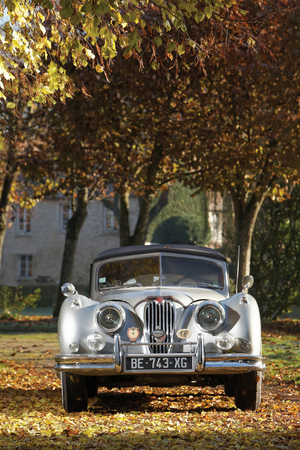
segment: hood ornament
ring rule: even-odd
[[[164,341],[166,337],[166,333],[163,330],[157,329],[152,332],[152,336],[154,337],[156,343],[157,342],[162,342]]]

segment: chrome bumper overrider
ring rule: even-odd
[[[213,353],[205,353],[204,348],[204,339],[202,334],[198,334],[198,342],[173,342],[166,344],[161,343],[157,344],[122,342],[119,335],[115,336],[114,354],[107,355],[103,354],[85,355],[87,354],[60,354],[55,357],[56,364],[55,369],[59,372],[67,372],[76,374],[106,376],[120,374],[129,374],[133,375],[149,373],[177,373],[177,370],[173,369],[141,370],[125,370],[125,360],[127,357],[140,359],[144,356],[152,356],[156,358],[165,358],[172,356],[180,358],[185,357],[192,357],[193,361],[193,369],[181,369],[179,373],[194,374],[201,373],[205,375],[218,374],[222,375],[254,371],[264,372],[266,367],[262,356],[242,353],[221,353],[217,354]],[[128,347],[148,347],[151,345],[166,345],[170,348],[175,347],[186,346],[190,346],[190,352],[172,352],[159,354],[143,353],[128,353]]]

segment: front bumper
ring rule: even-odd
[[[59,372],[66,372],[79,375],[96,376],[109,376],[118,374],[127,375],[150,374],[162,374],[160,373],[178,374],[178,370],[174,368],[162,368],[151,370],[144,368],[142,364],[140,368],[134,369],[126,369],[126,358],[135,358],[140,361],[145,357],[153,356],[157,361],[160,358],[165,361],[169,357],[181,359],[191,357],[192,361],[191,368],[186,369],[181,367],[179,373],[195,375],[199,374],[208,375],[226,375],[253,371],[264,372],[266,368],[263,357],[259,355],[251,355],[243,353],[221,353],[217,354],[213,353],[205,353],[203,334],[198,334],[198,342],[181,343],[173,342],[166,344],[160,343],[156,345],[167,345],[169,348],[189,345],[191,351],[187,353],[171,353],[173,352],[158,354],[132,353],[128,354],[128,347],[136,346],[137,347],[153,345],[156,344],[122,342],[119,335],[115,336],[114,354],[110,355],[100,354],[89,355],[85,354],[60,354],[55,357],[56,364],[55,369]]]

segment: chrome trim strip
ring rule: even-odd
[[[252,371],[264,372],[266,368],[264,364],[260,361],[220,362],[221,361],[209,362],[205,361],[205,369],[201,372],[201,375],[222,375],[240,373],[244,373]],[[98,360],[98,363],[61,363],[55,364],[55,369],[59,372],[67,372],[75,374],[97,375],[101,376],[116,375],[116,368],[114,363],[110,364],[101,364]],[[128,374],[135,375],[149,373],[158,375],[160,373],[178,374],[178,371],[174,370],[165,370],[161,369],[156,371],[152,370],[153,371],[138,370],[130,372],[125,372]],[[195,363],[195,369],[187,371],[180,370],[180,373],[199,375]],[[137,355],[129,355],[140,357],[141,353]],[[166,355],[162,353],[161,357],[166,357]],[[184,354],[180,354],[181,358]],[[155,357],[157,357],[156,353]]]
[[[156,342],[151,343],[141,342],[121,342],[121,345],[125,347],[130,346],[168,346],[175,345],[173,346],[197,345],[197,342],[189,342],[191,341],[181,342],[171,341],[171,342],[164,343],[166,342],[158,343],[154,343]]]
[[[100,354],[96,355],[77,354],[67,355],[63,354],[59,354],[54,357],[56,362],[62,362],[75,363],[79,361],[85,363],[96,363],[100,361],[109,363],[110,362],[116,362],[116,359],[115,355],[110,355]],[[205,360],[210,362],[223,361],[240,361],[238,360],[264,361],[266,358],[258,355],[252,355],[244,353],[234,354],[210,354],[205,354]],[[166,344],[156,343],[131,343],[127,342],[125,343],[121,342],[120,347],[134,346],[143,345],[141,346],[158,345],[191,345],[199,345],[199,342],[188,342],[184,343],[174,342]],[[195,356],[195,353],[192,352],[187,354],[185,353],[181,353],[188,355]],[[156,356],[166,356],[166,353],[158,354],[157,352]],[[145,354],[141,353],[138,355],[142,356]],[[169,355],[172,356],[172,353]]]
[[[214,362],[217,361],[236,361],[236,360],[240,361],[245,360],[249,360],[264,361],[265,359],[264,357],[257,355],[252,355],[244,353],[237,354],[237,353],[232,354],[228,353],[224,354],[206,354],[206,361]]]
[[[217,361],[211,362],[206,360],[205,368],[202,373],[205,375],[212,375],[210,374],[219,375],[226,374],[243,373],[252,371],[265,372],[266,368],[265,364],[261,361],[248,361],[250,360],[244,361],[240,360],[239,362],[225,361]]]
[[[160,251],[159,256],[159,288],[161,291],[162,281],[162,254]]]
[[[198,338],[198,342],[196,351],[196,355],[197,363],[196,368],[197,372],[201,372],[204,370],[205,362],[205,357],[204,342],[203,335],[200,333],[199,332]]]
[[[115,363],[115,360],[114,355],[104,355],[99,354],[99,356],[94,355],[78,354],[67,355],[59,354],[60,355],[56,355],[54,359],[57,363],[76,364],[78,363],[83,364],[90,364],[99,363],[101,360],[101,363]]]
[[[97,363],[99,364],[82,364],[77,363],[77,364],[55,364],[55,370],[59,372],[66,372],[74,374],[90,375],[101,376],[116,375],[115,364],[106,364],[108,365]]]
[[[94,355],[78,354],[66,355],[60,354],[55,356],[55,361],[59,363],[65,363],[74,364],[78,362],[83,363],[99,363],[99,361],[106,363],[116,363],[116,355],[108,355],[102,354]],[[235,354],[230,354],[206,354],[205,357],[206,362],[238,361],[242,360],[251,361],[259,361],[263,362],[265,359],[264,357],[257,355],[250,355],[245,353]],[[151,344],[149,343],[143,343],[139,344],[135,343],[124,343],[120,342],[120,347],[139,345],[147,346],[152,345],[162,345],[164,344],[156,343]],[[200,344],[195,342],[191,342],[183,343],[173,342],[170,344],[176,345],[198,345]],[[180,355],[195,356],[195,353],[182,353]],[[166,356],[166,353],[158,354],[158,353],[154,356]],[[146,354],[141,353],[136,355],[142,356]],[[122,352],[121,351],[120,355],[120,359],[122,359]],[[173,352],[169,355],[172,356]],[[169,343],[164,345],[170,345]]]
[[[115,363],[115,370],[118,374],[122,372],[122,349],[120,336],[118,333],[114,338],[114,345]]]

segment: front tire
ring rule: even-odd
[[[88,396],[86,382],[86,378],[83,376],[72,375],[68,373],[61,373],[62,397],[62,401],[63,407],[67,413],[86,411],[88,404]]]
[[[244,411],[246,410],[250,410],[254,411],[258,409],[261,401],[261,394],[262,374],[257,372],[250,372],[248,373],[238,374],[236,380],[237,381],[235,389],[235,401],[236,407]]]
[[[231,380],[227,381],[226,381],[224,385],[224,390],[225,394],[229,397],[234,397],[235,395],[235,387]]]
[[[88,398],[91,399],[97,396],[98,388],[98,386],[95,380],[93,379],[96,377],[88,377],[86,381]]]

